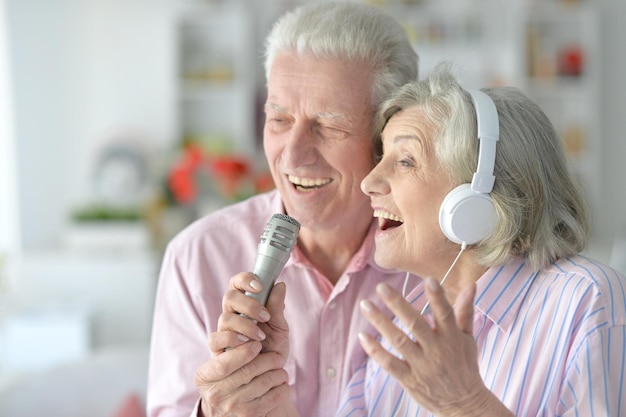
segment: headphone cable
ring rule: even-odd
[[[453,262],[440,282],[439,285],[442,286],[446,280],[454,266],[455,266],[461,255],[464,251],[468,245],[464,242],[463,242],[460,250]],[[430,300],[427,300],[427,301],[425,305],[419,314],[423,315],[427,312],[427,308],[428,310],[430,305]]]

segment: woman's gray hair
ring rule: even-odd
[[[573,175],[557,134],[552,124],[540,107],[519,90],[512,87],[483,88],[494,102],[498,112],[500,136],[497,146],[494,172],[495,182],[491,196],[496,207],[497,223],[493,232],[473,248],[480,262],[486,266],[505,264],[512,256],[523,256],[534,269],[542,269],[559,258],[575,254],[583,250],[587,243],[590,226],[589,208],[580,186]],[[471,182],[478,160],[478,147],[476,114],[470,97],[451,72],[449,64],[445,63],[437,66],[426,79],[405,85],[381,105],[376,122],[376,131],[380,132],[392,115],[406,108],[417,106],[423,109],[434,133],[433,144],[434,155],[441,164],[444,172],[449,172],[452,180],[458,184]]]
[[[265,71],[267,80],[276,55],[283,52],[301,54],[310,53],[319,58],[332,58],[356,60],[371,68],[373,76],[372,97],[372,105],[375,110],[382,100],[398,87],[418,77],[418,56],[409,41],[405,31],[396,19],[383,9],[362,3],[346,1],[341,1],[302,6],[284,15],[275,23],[266,40]]]

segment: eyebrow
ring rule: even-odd
[[[424,145],[420,137],[416,135],[412,134],[400,134],[402,135],[397,135],[392,138],[391,138],[394,143],[399,143],[397,142],[408,140],[413,140],[417,141],[420,145]]]
[[[348,120],[348,118],[345,114],[336,112],[320,112],[316,113],[317,118],[332,119],[341,119]]]
[[[318,112],[314,114],[315,118],[324,119],[337,119],[350,120],[345,114],[337,112]],[[282,113],[288,113],[287,109],[284,107],[274,103],[266,103],[264,107],[266,111],[269,110],[273,110]]]
[[[283,107],[273,103],[265,103],[264,107],[265,111],[270,110],[278,111],[279,112],[286,113],[286,108]]]

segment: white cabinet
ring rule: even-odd
[[[468,87],[479,87],[500,82],[503,77],[509,77],[516,57],[512,50],[514,39],[507,20],[513,3],[489,0],[478,0],[470,2],[458,0],[402,1],[383,1],[383,6],[402,24],[419,56],[420,76],[425,76],[438,63],[443,60],[450,61],[461,79]]]
[[[29,252],[20,259],[17,271],[18,285],[13,293],[15,313],[26,311],[36,318],[38,312],[43,317],[50,316],[45,312],[56,311],[72,311],[87,312],[92,330],[90,335],[91,347],[98,349],[108,347],[142,344],[149,343],[159,263],[155,253],[145,250],[85,250],[81,251],[52,250],[48,251]]]
[[[255,105],[255,69],[257,53],[254,49],[254,28],[250,8],[240,1],[214,3],[191,2],[181,13],[178,19],[175,36],[177,48],[178,120],[180,140],[200,142],[210,150],[235,152],[253,155],[256,150]]]
[[[601,48],[599,37],[599,17],[595,5],[589,2],[561,1],[544,1],[535,3],[527,7],[523,30],[525,34],[524,51],[525,56],[522,88],[543,108],[553,122],[575,171],[583,184],[593,204],[601,199],[601,140],[602,134],[600,126],[600,62]]]

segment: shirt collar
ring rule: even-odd
[[[506,264],[489,268],[477,282],[477,292],[474,304],[476,308],[497,325],[503,331],[508,331],[514,322],[522,302],[530,287],[531,283],[537,272],[532,270],[525,262],[523,258],[515,258]]]
[[[514,322],[523,301],[537,272],[532,270],[525,262],[523,258],[515,258],[510,262],[504,265],[489,268],[477,281],[477,290],[474,303],[475,309],[479,311],[498,326],[503,331],[508,331]],[[405,298],[416,308],[421,310],[426,303],[423,282],[420,282]]]

